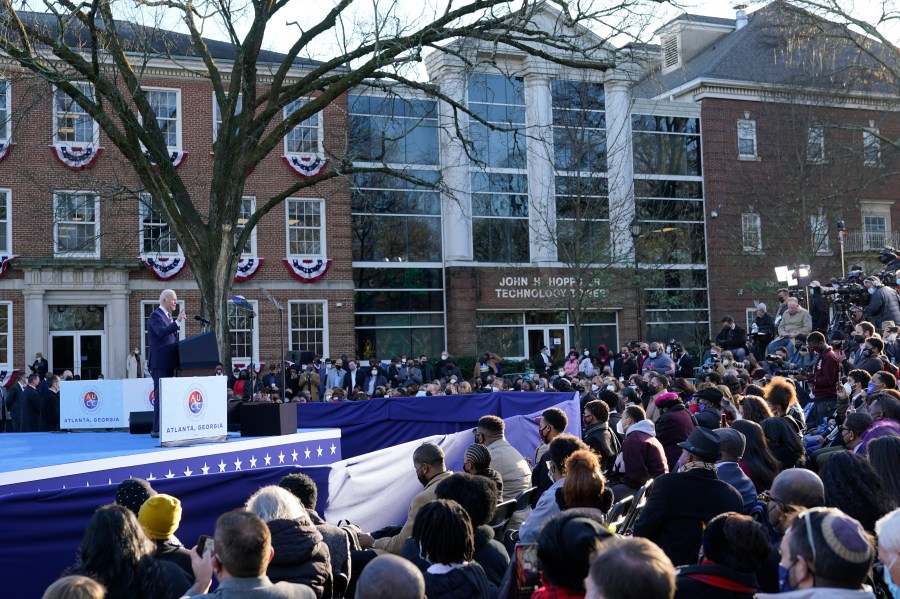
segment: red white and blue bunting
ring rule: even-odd
[[[171,152],[170,159],[173,167],[177,168],[183,163],[186,158],[188,154],[185,150],[176,150]],[[146,158],[150,161],[153,166],[157,165],[155,161],[151,157],[149,152],[145,151],[144,154]]]
[[[60,143],[56,143],[51,146],[51,151],[58,161],[69,170],[79,171],[91,168],[103,149],[92,145],[84,146],[77,146]]]
[[[181,255],[176,257],[142,257],[141,261],[150,271],[157,280],[164,281],[170,279],[178,275],[186,265],[186,259]]]
[[[284,155],[283,159],[288,166],[300,177],[305,179],[312,178],[322,173],[328,167],[328,160],[315,155],[307,155],[292,154],[288,155]]]
[[[7,389],[11,388],[12,384],[17,380],[18,375],[20,371],[17,368],[12,370],[0,370],[0,385]]]
[[[293,277],[299,281],[306,283],[312,283],[320,279],[325,276],[331,263],[330,259],[303,260],[303,259],[294,258],[292,259],[284,259],[284,263]]]
[[[11,265],[12,262],[20,256],[16,255],[0,255],[0,277],[2,277],[6,272]]]
[[[247,258],[241,258],[238,263],[234,282],[242,282],[251,279],[258,271],[262,264],[264,259],[256,257],[251,257]]]
[[[9,142],[4,143],[0,143],[0,163],[8,156],[12,149],[15,144]]]

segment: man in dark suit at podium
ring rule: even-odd
[[[174,376],[175,370],[178,365],[178,352],[177,348],[179,328],[185,317],[184,309],[173,319],[172,315],[177,307],[177,296],[174,290],[168,289],[161,292],[159,307],[152,312],[147,323],[147,331],[149,347],[149,366],[154,384],[154,418],[151,437],[159,437],[161,396],[160,379]]]

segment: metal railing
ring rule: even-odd
[[[859,253],[879,250],[886,246],[891,246],[896,248],[900,248],[900,233],[892,232],[869,232],[860,230],[846,231],[845,244],[844,248],[846,253]]]

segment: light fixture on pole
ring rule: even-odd
[[[636,314],[638,341],[643,341],[643,320],[642,293],[640,287],[638,275],[639,267],[639,258],[637,248],[637,243],[642,233],[643,226],[636,214],[629,225],[629,231],[631,235],[633,244],[634,268],[634,272],[636,307]]]

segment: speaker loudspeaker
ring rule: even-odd
[[[152,430],[154,415],[153,411],[143,411],[141,412],[131,412],[129,418],[129,432],[132,434],[149,434]]]

